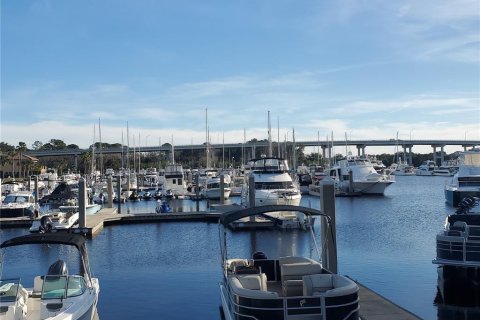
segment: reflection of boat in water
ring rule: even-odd
[[[295,211],[300,211],[308,217],[324,215],[319,211],[309,208],[294,206],[261,206],[233,211],[222,214],[220,221],[221,228],[220,245],[223,264],[223,275],[220,285],[220,291],[223,313],[226,320],[249,319],[263,320],[278,319],[296,319],[300,320],[313,319],[358,319],[359,315],[358,285],[347,277],[331,273],[318,261],[304,256],[286,256],[270,258],[264,253],[257,251],[251,257],[229,257],[227,250],[227,228],[229,224],[237,220],[261,213],[266,214],[271,210],[278,211],[284,211],[288,209]],[[314,230],[310,227],[313,242],[319,259],[321,254],[316,244]]]
[[[24,287],[25,279],[20,277],[18,269],[8,270],[8,266],[2,260],[2,278],[0,282],[0,306],[1,318],[5,320],[48,319],[64,320],[85,319],[94,319],[99,292],[99,280],[91,276],[85,241],[85,236],[64,232],[56,232],[47,234],[31,234],[14,238],[3,242],[0,246],[4,252],[8,251],[9,255],[5,254],[1,257],[8,257],[12,252],[9,247],[28,245],[46,244],[42,249],[48,251],[47,256],[51,255],[57,260],[59,256],[63,258],[64,252],[71,252],[71,250],[61,250],[66,246],[77,248],[79,256],[76,260],[80,263],[79,273],[70,273],[65,260],[58,260],[51,264],[46,274],[33,277],[33,287]]]
[[[480,213],[479,198],[467,197],[460,202],[459,207],[455,214],[450,215],[446,218],[445,227],[436,237],[436,241],[437,257],[432,262],[438,265],[438,288],[444,303],[451,304],[461,304],[469,306],[480,306]]]

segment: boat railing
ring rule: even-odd
[[[442,235],[437,236],[437,259],[433,262],[437,263],[441,263],[441,261],[448,261],[455,262],[461,265],[478,264],[480,261],[480,226],[468,226],[463,230],[452,227]]]

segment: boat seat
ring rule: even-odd
[[[250,264],[249,260],[247,259],[230,259],[226,261],[226,266],[228,270],[233,271],[239,266],[249,266]]]
[[[233,276],[228,278],[229,283],[231,288],[234,293],[238,295],[243,297],[263,299],[268,298],[276,298],[279,296],[276,292],[261,290],[263,279],[254,279],[255,275],[245,275],[240,277],[235,277]],[[265,277],[265,288],[266,286],[266,275]],[[262,277],[259,274],[258,277]],[[240,279],[243,277],[245,279]],[[258,289],[251,289],[256,288]]]
[[[280,259],[281,277],[283,292],[285,296],[301,296],[303,293],[303,276],[307,275],[318,274],[322,273],[322,267],[320,263],[314,260],[306,258],[300,257],[285,257]]]
[[[266,275],[263,273],[261,274],[254,274],[238,275],[237,277],[242,285],[243,288],[254,290],[258,290],[267,291],[267,279]]]
[[[37,297],[41,296],[42,289],[43,283],[43,276],[36,276],[34,279],[34,284],[31,296],[33,297]]]
[[[303,296],[309,296],[324,295],[329,297],[336,296],[342,296],[352,294],[358,291],[358,287],[356,283],[348,278],[340,275],[334,274],[315,274],[311,275],[303,276]]]

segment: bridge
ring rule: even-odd
[[[323,157],[331,157],[332,147],[345,147],[346,144],[356,147],[358,155],[365,155],[365,151],[366,147],[388,146],[402,148],[404,153],[409,155],[410,164],[411,162],[412,147],[417,146],[431,146],[433,150],[434,160],[436,162],[436,156],[437,148],[440,148],[441,154],[441,162],[443,162],[443,150],[445,146],[459,146],[466,150],[480,145],[480,140],[403,140],[390,139],[386,140],[351,140],[347,142],[345,140],[323,141],[296,141],[295,144],[307,147],[313,147],[322,148]],[[35,157],[54,156],[78,156],[92,149],[61,149],[59,150],[30,150],[26,152],[27,155]],[[262,147],[268,147],[268,141],[255,141],[257,142],[241,143],[209,144],[210,150],[234,149],[239,148],[250,149],[255,155],[255,148]],[[137,148],[136,151],[148,153],[151,152],[172,152],[172,146],[148,146]],[[196,145],[190,145],[177,145],[173,146],[174,151],[189,150],[205,150],[206,144]],[[115,148],[106,148],[101,150],[102,154],[127,153],[127,146]],[[280,142],[280,146],[292,146],[294,142],[290,141]],[[277,148],[277,143],[273,142],[274,150]],[[134,148],[130,148],[128,152],[132,152]]]

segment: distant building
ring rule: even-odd
[[[32,169],[34,164],[38,163],[39,159],[25,154],[20,155],[19,152],[12,157],[2,154],[2,160],[7,159],[0,164],[0,177],[4,178],[11,177],[22,177],[33,174],[37,174],[40,172],[33,172]]]

